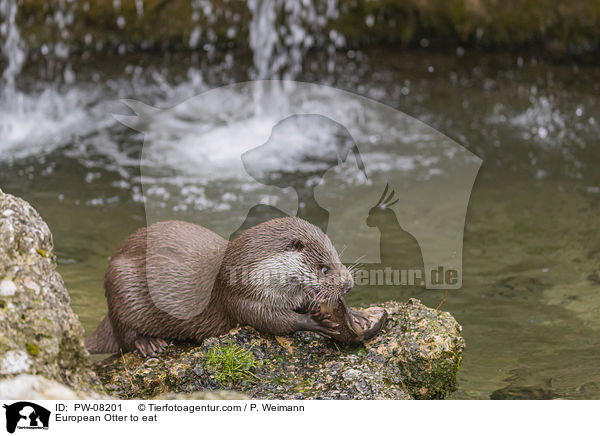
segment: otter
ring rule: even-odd
[[[168,340],[199,342],[208,337],[221,335],[240,325],[248,325],[268,334],[285,335],[299,330],[312,331],[333,338],[340,335],[340,323],[331,320],[331,314],[320,310],[321,304],[335,305],[353,286],[353,276],[342,263],[330,239],[317,227],[299,218],[285,217],[270,220],[252,227],[230,242],[200,225],[179,221],[164,221],[142,228],[127,238],[111,257],[105,276],[104,284],[109,312],[96,330],[86,340],[86,346],[91,353],[111,353],[137,350],[144,356],[152,356],[164,350]],[[371,323],[359,313],[352,313],[365,328]]]

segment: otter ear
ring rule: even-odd
[[[296,239],[291,242],[290,247],[291,250],[300,251],[304,249],[304,244],[300,239]]]

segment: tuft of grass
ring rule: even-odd
[[[210,349],[207,353],[207,365],[218,382],[224,385],[233,386],[242,381],[254,378],[259,379],[252,371],[258,364],[250,350],[246,350],[231,341],[227,345],[221,344]]]

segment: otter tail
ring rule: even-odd
[[[119,345],[114,335],[112,325],[107,314],[103,320],[94,332],[84,339],[86,347],[90,353],[115,353],[119,351]]]

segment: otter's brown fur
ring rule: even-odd
[[[179,221],[160,222],[139,230],[126,239],[111,258],[105,277],[105,292],[108,304],[108,314],[94,333],[85,340],[90,352],[113,352],[137,349],[143,354],[153,354],[163,348],[166,339],[197,341],[224,333],[238,325],[250,325],[261,331],[277,335],[287,334],[299,330],[309,330],[332,336],[336,336],[338,324],[328,320],[328,315],[318,314],[319,303],[328,299],[333,301],[348,291],[353,285],[352,276],[342,264],[329,238],[317,227],[301,219],[292,217],[274,219],[250,228],[231,243],[202,226]],[[317,312],[299,313],[311,305],[316,308]]]

